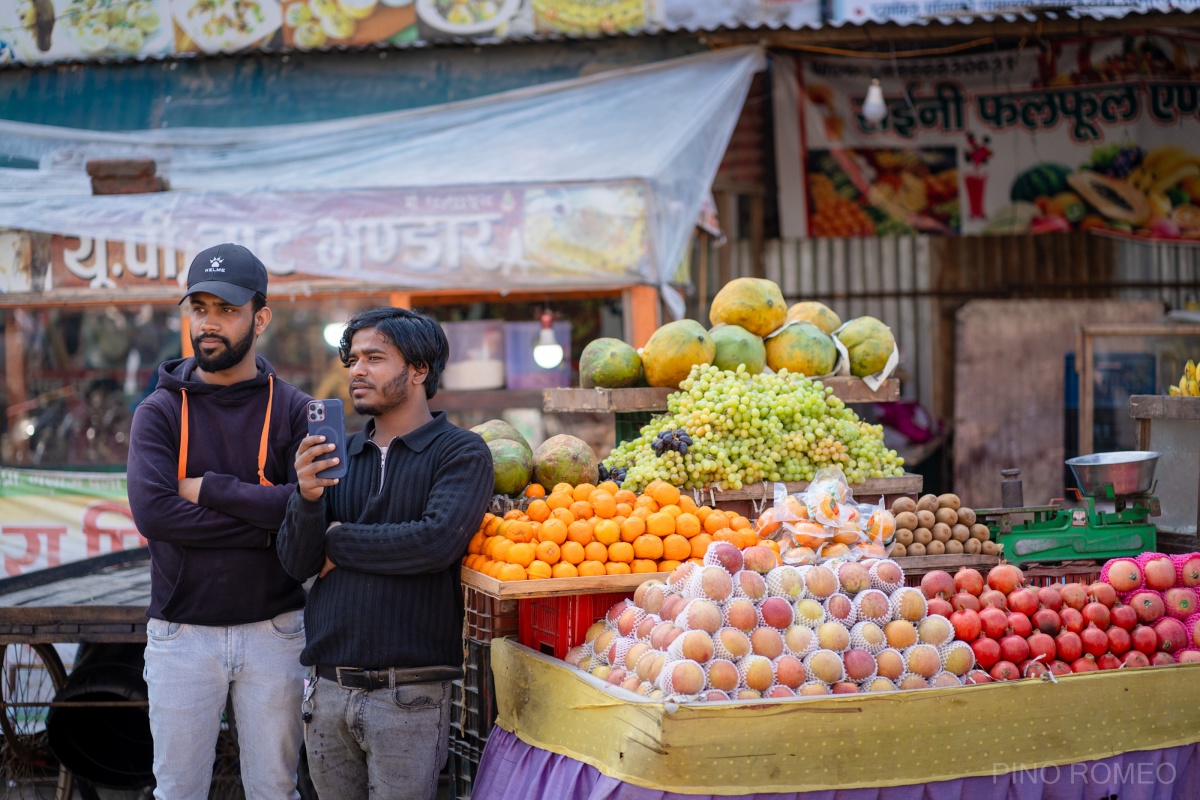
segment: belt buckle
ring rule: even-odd
[[[343,682],[343,671],[349,672],[353,671],[357,672],[359,668],[338,666],[335,669],[335,674],[339,688],[356,688],[346,686]]]

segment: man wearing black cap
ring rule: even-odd
[[[149,541],[152,580],[145,657],[154,755],[155,797],[164,800],[207,798],[222,713],[230,696],[238,729],[242,780],[248,798],[297,798],[297,764],[304,731],[298,712],[305,674],[298,660],[304,645],[303,588],[284,571],[275,552],[275,537],[296,484],[294,456],[306,432],[307,395],[279,379],[254,345],[273,317],[266,306],[267,272],[261,261],[242,245],[223,244],[203,250],[191,263],[185,295],[194,356],[168,361],[159,366],[157,388],[136,410],[132,425],[128,470],[129,500],[137,528]]]

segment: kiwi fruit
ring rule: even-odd
[[[897,530],[914,530],[919,527],[917,517],[915,513],[910,511],[905,511],[895,515],[895,526]]]
[[[937,498],[938,507],[950,509],[957,511],[961,506],[961,500],[957,495],[950,493],[939,495]]]
[[[914,544],[926,545],[932,541],[932,533],[929,528],[919,527],[913,533]]]
[[[905,557],[907,554],[906,546],[897,542],[892,547],[889,553],[889,558]]]
[[[944,555],[946,551],[944,542],[933,540],[926,547],[926,555]]]
[[[957,511],[947,508],[939,508],[935,513],[936,520],[941,523],[951,526],[958,523],[958,516]]]
[[[974,509],[964,507],[957,510],[958,522],[969,527],[977,522]]]
[[[993,556],[998,554],[998,548],[996,543],[989,540],[981,543],[981,548],[982,554],[986,555]]]
[[[913,512],[917,511],[916,502],[912,497],[902,496],[895,499],[892,506],[892,510],[893,514],[897,514],[905,512]]]
[[[897,528],[895,535],[895,541],[899,544],[906,546],[912,544],[914,539],[913,530],[907,529]]]
[[[953,555],[962,554],[964,551],[964,547],[963,542],[953,539],[952,539],[944,544],[946,554]]]
[[[990,531],[987,526],[981,523],[975,523],[969,527],[970,536],[982,542],[987,542],[990,538]]]
[[[923,509],[916,511],[917,527],[930,528],[937,522],[935,514],[928,510]]]
[[[970,537],[970,530],[966,525],[960,524],[951,526],[951,537],[953,541],[966,542]]]
[[[982,547],[981,541],[975,538],[969,538],[963,545],[963,549],[964,553],[973,555],[981,553]]]
[[[933,540],[944,543],[951,539],[951,527],[945,524],[940,522],[935,524],[931,529]]]
[[[916,506],[918,510],[927,510],[931,512],[935,511],[938,507],[937,496],[932,494],[923,495],[917,502]]]
[[[925,545],[918,542],[915,542],[907,547],[907,555],[912,556],[922,556],[926,555],[926,549]]]

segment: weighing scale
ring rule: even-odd
[[[1054,499],[1049,506],[1022,507],[1019,470],[1003,470],[1002,496],[1003,508],[977,509],[976,514],[988,527],[994,540],[1002,546],[1005,560],[1014,564],[1090,559],[1100,561],[1155,550],[1157,529],[1147,519],[1161,514],[1159,499],[1151,493],[1158,452],[1123,451],[1085,456],[1066,460],[1080,488],[1072,489],[1082,506],[1067,508]],[[1111,502],[1112,510],[1097,507],[1097,500]]]

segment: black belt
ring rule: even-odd
[[[319,677],[336,683],[343,688],[352,689],[377,690],[406,684],[455,680],[463,677],[462,669],[454,667],[438,666],[410,668],[364,669],[349,667],[331,667],[318,665],[316,670]]]

